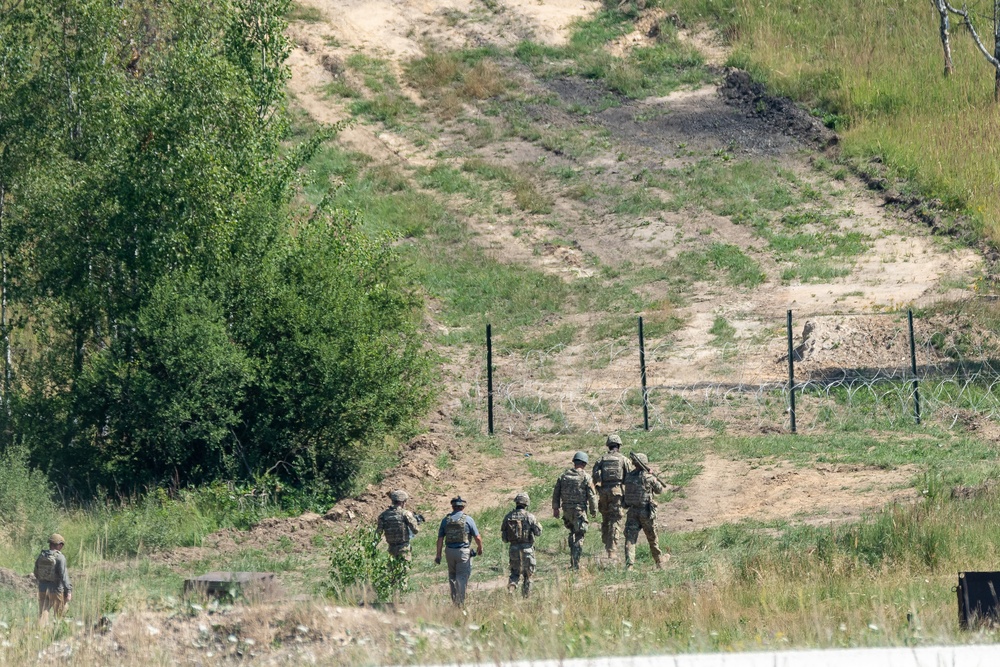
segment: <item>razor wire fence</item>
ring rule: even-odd
[[[1000,335],[964,326],[961,320],[939,315],[915,319],[913,339],[917,373],[913,373],[906,313],[810,316],[794,323],[791,348],[795,378],[790,385],[788,374],[789,346],[785,322],[777,320],[726,336],[705,335],[702,344],[692,345],[669,337],[645,340],[646,390],[642,389],[638,335],[606,341],[581,341],[539,349],[505,345],[501,327],[493,326],[493,418],[497,432],[524,435],[535,433],[604,432],[644,428],[644,407],[648,410],[649,429],[695,429],[749,433],[792,432],[790,386],[795,393],[795,415],[798,431],[852,431],[912,428],[915,424],[915,405],[918,399],[921,419],[949,428],[1000,417]],[[489,400],[487,370],[481,356],[477,365],[469,367],[467,409],[471,430],[485,434]]]

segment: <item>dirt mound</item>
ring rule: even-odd
[[[173,664],[356,664],[368,663],[389,664],[398,662],[406,647],[418,641],[451,644],[450,629],[418,626],[405,616],[366,608],[337,607],[310,602],[284,602],[203,609],[185,608],[185,612],[165,615],[161,612],[143,611],[121,613],[100,632],[82,633],[54,643],[38,654],[42,660],[72,655],[74,664],[139,664],[144,656],[160,655]]]
[[[37,589],[37,585],[33,575],[20,575],[12,570],[5,568],[0,568],[0,587],[12,590],[25,594],[33,594]]]
[[[727,75],[724,83],[720,89],[720,93],[727,103],[743,109],[748,116],[764,120],[769,126],[782,133],[822,148],[837,144],[837,135],[812,116],[789,99],[770,95],[762,84],[753,82],[748,72],[741,70],[733,70]]]

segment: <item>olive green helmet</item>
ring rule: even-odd
[[[589,461],[589,458],[586,452],[581,451],[577,451],[574,455],[572,461],[575,462],[580,462],[586,465]]]
[[[530,499],[527,493],[521,492],[516,495],[514,499],[515,505],[520,506],[526,507],[530,504]]]
[[[389,492],[388,496],[393,503],[402,503],[407,501],[409,497],[406,491],[397,489]]]
[[[622,440],[618,434],[612,434],[607,437],[606,444],[607,448],[617,447],[621,448],[622,444]]]
[[[637,453],[633,456],[645,466],[648,466],[648,458],[646,454],[642,453]]]

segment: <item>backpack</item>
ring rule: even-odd
[[[36,560],[34,572],[37,580],[43,582],[58,583],[59,580],[56,575],[56,569],[57,561],[56,551],[47,549],[42,551]]]
[[[446,520],[445,531],[445,540],[446,544],[462,544],[468,542],[468,529],[464,513],[459,512],[448,516]]]
[[[382,514],[382,523],[387,544],[394,546],[408,543],[410,537],[409,528],[406,522],[404,513],[400,510],[396,508],[391,508]]]
[[[578,506],[586,503],[587,497],[586,488],[588,484],[588,480],[585,474],[572,471],[568,471],[560,478],[561,494],[561,500],[564,505]]]
[[[526,513],[521,510],[516,510],[507,515],[502,528],[503,534],[511,545],[520,545],[532,542],[532,536],[531,527]]]
[[[644,472],[637,470],[625,477],[624,490],[624,501],[626,506],[631,507],[642,507],[651,499],[647,491],[644,478]]]
[[[600,465],[602,486],[606,488],[621,483],[624,477],[624,472],[623,457],[608,455],[601,458]]]

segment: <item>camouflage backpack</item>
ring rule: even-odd
[[[511,545],[518,545],[530,543],[532,534],[530,524],[527,513],[522,510],[515,510],[507,515],[502,528],[503,534]]]
[[[382,515],[382,523],[387,543],[392,546],[409,543],[410,535],[403,511],[397,508],[391,508]]]
[[[465,514],[461,512],[457,512],[448,516],[446,520],[445,531],[445,540],[446,544],[459,544],[468,542],[468,532]]]
[[[624,457],[607,454],[600,460],[601,480],[602,486],[607,487],[621,483],[624,477]]]
[[[625,477],[624,492],[624,497],[625,505],[629,507],[643,507],[650,499],[644,480],[644,474],[641,470],[636,470]]]
[[[43,582],[50,582],[55,583],[59,581],[56,575],[56,570],[57,560],[56,551],[47,549],[42,551],[36,560],[35,567],[35,575],[37,580]]]
[[[561,490],[561,498],[564,505],[581,505],[585,503],[587,499],[587,495],[586,488],[588,484],[588,480],[586,475],[573,470],[565,472],[560,480]]]

